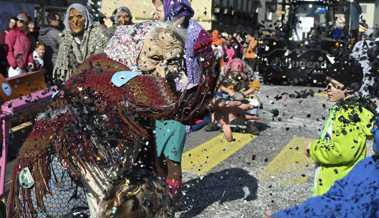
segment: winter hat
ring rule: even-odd
[[[345,89],[349,89],[353,91],[358,91],[362,85],[363,81],[363,75],[362,68],[358,62],[354,60],[350,60],[346,62],[336,62],[335,66],[338,66],[331,69],[330,69],[326,72],[326,76],[330,79],[333,79],[343,84]]]
[[[17,15],[17,19],[20,20],[25,21],[23,22],[28,22],[28,17],[23,13],[21,13]]]

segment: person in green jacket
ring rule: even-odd
[[[373,123],[375,107],[371,105],[370,101],[358,96],[353,95],[360,87],[362,83],[363,75],[360,68],[349,72],[344,70],[331,70],[327,75],[328,84],[326,90],[329,100],[336,103],[330,110],[319,139],[309,145],[307,152],[307,156],[311,158],[317,165],[315,176],[313,195],[321,195],[327,192],[336,181],[345,177],[356,164],[358,162],[366,157],[366,142],[367,138],[372,136],[371,130]]]

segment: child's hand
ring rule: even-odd
[[[32,72],[34,68],[34,64],[32,63],[28,63],[27,67],[27,71],[30,72]]]
[[[268,209],[266,209],[264,213],[265,217],[266,218],[272,218],[272,211]]]

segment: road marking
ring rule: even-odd
[[[182,170],[186,172],[191,172],[200,175],[204,175],[220,163],[228,158],[241,149],[255,138],[257,136],[249,134],[233,133],[233,137],[237,140],[233,142],[228,142],[224,139],[224,135],[220,134],[211,139],[204,143],[184,153],[182,159]]]
[[[283,184],[287,185],[302,184],[306,183],[308,179],[305,173],[309,167],[313,168],[314,166],[313,162],[305,156],[305,150],[308,144],[309,144],[316,139],[301,137],[294,136],[291,140],[280,152],[264,169],[261,173],[259,177],[263,181],[271,179],[274,177]],[[284,176],[287,175],[287,177]]]

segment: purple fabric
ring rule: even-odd
[[[188,87],[187,88],[189,89],[195,86],[199,83],[201,76],[201,70],[200,66],[199,61],[195,55],[194,52],[194,48],[197,41],[202,28],[196,21],[190,20],[190,23],[188,29],[188,34],[185,43],[185,54],[187,73],[189,81]]]
[[[179,18],[184,16],[188,18],[189,18],[193,17],[194,13],[189,1],[187,0],[164,0],[163,3],[164,8],[165,20],[174,20],[175,18]]]

